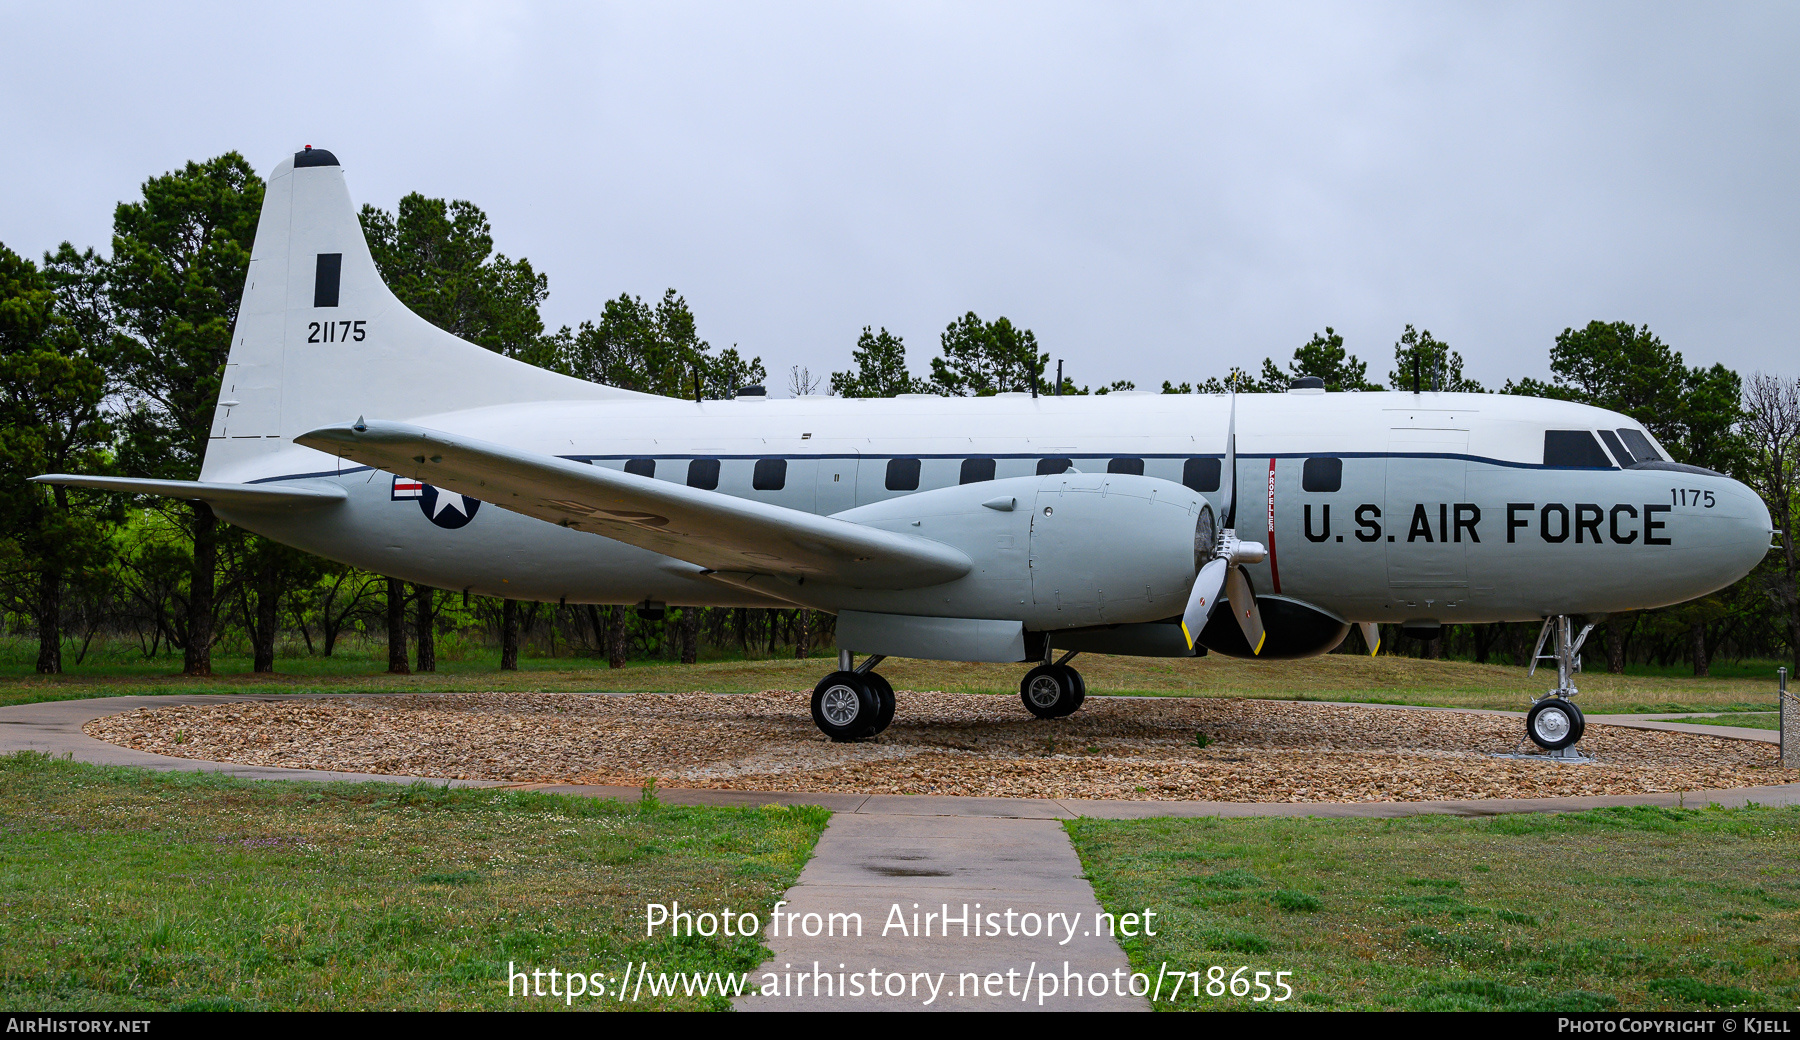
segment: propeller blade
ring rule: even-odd
[[[1189,649],[1193,648],[1197,636],[1205,626],[1220,597],[1220,591],[1231,565],[1226,560],[1216,558],[1207,562],[1196,577],[1182,621],[1183,632]]]
[[[1374,623],[1364,622],[1360,626],[1365,643],[1371,656],[1377,655],[1380,647],[1380,629],[1378,624]]]
[[[1226,590],[1234,614],[1253,653],[1259,655],[1266,636],[1258,605],[1247,575],[1242,567],[1232,567],[1227,575]]]
[[[1222,466],[1222,476],[1225,506],[1222,525],[1223,529],[1234,530],[1237,502],[1235,462],[1235,390],[1231,397],[1226,450]]]

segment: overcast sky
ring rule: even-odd
[[[9,154],[0,168],[0,241],[33,258],[62,240],[107,247],[112,209],[152,175],[235,148],[263,172],[305,143],[335,151],[356,200],[390,208],[408,191],[473,200],[490,214],[500,251],[528,258],[550,278],[549,325],[597,317],[606,298],[678,288],[693,306],[703,338],[762,356],[779,393],[791,364],[842,369],[863,324],[901,333],[921,374],[945,324],[967,310],[1027,325],[1078,382],[1190,380],[1287,357],[1315,331],[1332,324],[1381,379],[1405,323],[1427,328],[1466,355],[1469,374],[1493,386],[1515,375],[1544,375],[1555,333],[1593,319],[1644,322],[1693,362],[1800,374],[1800,6],[1733,4],[929,4],[288,4],[0,4],[0,121]]]

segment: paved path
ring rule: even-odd
[[[1696,712],[1692,713],[1624,714],[1585,714],[1586,721],[1595,724],[1713,736],[1735,739],[1779,743],[1778,731],[1753,727],[1736,727],[1713,725],[1693,725],[1670,721],[1685,718],[1719,718],[1738,713],[1720,712]],[[1355,702],[1309,701],[1315,703],[1349,707],[1362,707],[1505,716],[1523,720],[1527,713],[1523,711],[1424,706]]]
[[[1067,835],[1057,820],[837,813],[764,936],[774,956],[751,977],[759,983],[772,973],[784,995],[743,998],[739,1010],[1149,1010],[1146,999],[1128,995],[1130,964],[1111,933]]]

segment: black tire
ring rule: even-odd
[[[1077,688],[1073,670],[1058,665],[1039,665],[1028,672],[1020,683],[1021,700],[1028,711],[1038,718],[1051,719],[1063,717],[1075,711]]]
[[[852,672],[837,671],[829,674],[815,687],[811,704],[812,716],[817,727],[835,742],[847,742],[861,739],[874,733],[880,706],[879,697],[864,677]]]
[[[1584,715],[1577,705],[1572,702],[1565,702],[1567,708],[1572,714],[1574,722],[1574,737],[1570,745],[1577,743],[1585,737],[1585,719]]]
[[[1075,690],[1075,694],[1070,714],[1081,708],[1085,701],[1086,692],[1085,681],[1079,672],[1073,668],[1065,665],[1061,666],[1067,673]]]
[[[1528,713],[1526,720],[1527,736],[1543,750],[1554,751],[1569,747],[1579,740],[1584,730],[1584,721],[1580,712],[1572,703],[1561,698],[1551,698],[1535,704]]]
[[[869,684],[877,696],[878,704],[874,734],[882,733],[892,722],[896,709],[897,701],[895,693],[891,685],[885,678],[874,672],[862,673],[862,678]]]

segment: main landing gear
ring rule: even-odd
[[[1558,673],[1558,686],[1533,702],[1526,718],[1526,735],[1541,748],[1559,758],[1580,759],[1580,755],[1573,747],[1585,733],[1585,718],[1572,699],[1578,693],[1572,678],[1579,667],[1579,651],[1595,625],[1590,622],[1571,640],[1571,619],[1564,614],[1547,618],[1538,638],[1529,675],[1534,674],[1539,660],[1555,660]],[[1543,655],[1544,645],[1554,635],[1553,654]]]
[[[1085,682],[1079,672],[1066,663],[1076,656],[1077,651],[1070,651],[1053,664],[1050,660],[1051,652],[1046,638],[1045,661],[1028,672],[1020,683],[1021,699],[1026,709],[1040,719],[1060,718],[1071,714],[1080,708],[1085,699]]]
[[[872,655],[855,665],[850,651],[839,651],[839,669],[825,676],[814,689],[811,704],[812,717],[819,730],[838,743],[863,740],[885,731],[893,719],[896,706],[895,692],[887,680],[872,670],[886,658],[882,655]],[[1070,650],[1052,663],[1051,651],[1046,640],[1044,662],[1027,672],[1020,685],[1021,699],[1026,709],[1039,719],[1060,719],[1078,710],[1085,700],[1086,688],[1082,675],[1068,664],[1078,653]]]
[[[872,655],[853,668],[850,651],[839,651],[839,670],[829,674],[815,687],[811,704],[812,716],[818,728],[835,742],[855,741],[874,736],[887,728],[894,716],[896,704],[895,692],[886,679],[872,670],[885,659],[883,655]]]

